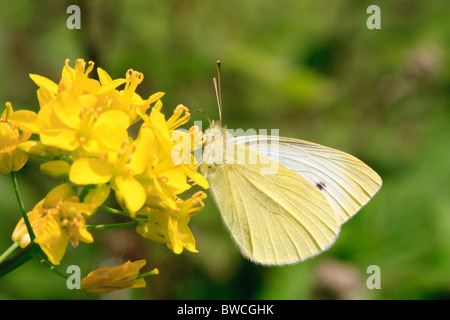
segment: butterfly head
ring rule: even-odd
[[[205,143],[210,143],[215,140],[218,136],[222,134],[222,126],[220,122],[221,121],[214,121],[214,119],[211,123],[210,127],[204,132],[204,135]]]
[[[233,137],[231,133],[226,130],[226,126],[223,126],[221,122],[219,121],[212,121],[210,126],[204,133],[205,143],[208,144],[216,141],[216,142],[220,140],[225,141]]]

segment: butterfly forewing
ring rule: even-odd
[[[337,216],[338,223],[342,224],[359,211],[381,187],[382,181],[378,174],[357,158],[341,151],[305,141],[295,139],[257,135],[251,136],[233,137],[232,142],[244,145],[265,155],[299,175],[323,193]]]

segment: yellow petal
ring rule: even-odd
[[[175,200],[175,195],[169,192],[166,186],[161,183],[157,178],[153,178],[153,185],[146,185],[147,189],[147,195],[148,193],[147,199],[148,199],[147,203],[150,207],[155,206],[161,206],[173,210],[177,210],[177,206]]]
[[[71,129],[51,129],[40,132],[40,138],[42,143],[47,146],[50,146],[64,150],[71,151],[75,150],[79,145],[79,143],[76,131]]]
[[[106,112],[99,117],[98,121],[95,126],[92,135],[92,139],[95,139],[100,145],[98,147],[104,151],[119,151],[123,142],[128,140],[128,134],[127,130],[129,123],[129,119],[127,115],[123,112],[118,110],[112,110]]]
[[[162,104],[161,100],[158,100],[155,105],[154,104],[153,110],[156,110],[160,112],[162,108],[163,104]]]
[[[90,139],[82,144],[81,147],[82,145],[83,150],[90,154],[102,154],[106,153],[100,147],[99,141],[98,141],[94,139],[99,138],[92,135],[91,135]]]
[[[51,92],[56,94],[58,91],[58,85],[49,79],[39,75],[33,74],[29,74],[30,77],[39,87],[44,88],[45,88]]]
[[[95,94],[100,90],[101,86],[99,82],[97,80],[88,78],[80,78],[75,80],[74,80],[72,84],[72,88],[73,92],[77,95],[81,95],[87,93],[91,94]]]
[[[66,213],[65,214],[71,217],[82,213],[88,216],[90,216],[95,210],[95,208],[90,204],[89,203],[77,202],[75,201],[79,198],[75,197],[77,198],[66,200],[68,201],[63,201],[60,205],[60,207],[64,209],[62,210]]]
[[[188,250],[192,252],[197,253],[198,251],[196,248],[195,244],[195,240],[193,235],[187,224],[186,220],[189,221],[189,218],[186,217],[179,222],[179,231],[183,236],[182,242],[184,247]]]
[[[169,216],[168,225],[168,235],[170,240],[171,248],[175,254],[179,254],[183,252],[183,247],[178,231],[178,221],[174,219]]]
[[[150,125],[154,130],[154,132],[162,147],[166,153],[170,155],[172,151],[172,147],[173,143],[166,123],[164,115],[157,109],[155,104],[152,110],[149,117]]]
[[[28,218],[35,234],[37,237],[41,233],[43,228],[48,219],[46,211],[42,210],[42,205],[45,200],[41,200],[33,209],[33,210],[27,213]],[[12,235],[12,241],[19,241],[20,246],[23,248],[27,246],[30,242],[30,237],[26,226],[22,217],[16,226]]]
[[[65,91],[58,94],[56,101],[54,101],[52,105],[52,109],[57,118],[66,126],[71,129],[78,130],[80,123],[80,114],[82,105],[76,95],[68,91]]]
[[[70,184],[66,183],[64,183],[52,189],[47,195],[44,200],[43,207],[44,208],[54,208],[62,202],[76,195],[73,188]]]
[[[139,260],[131,262],[131,263],[133,266],[133,268],[139,270],[146,265],[146,260],[144,259],[140,259],[142,260]]]
[[[86,227],[85,221],[83,220],[79,222],[79,226],[77,230],[78,232],[78,240],[79,240],[86,243],[93,243],[94,241],[93,237],[89,232]]]
[[[97,159],[93,158],[83,158],[75,161],[72,165],[69,172],[69,177],[72,182],[79,185],[100,184],[106,183],[112,178],[112,173],[108,169],[103,162]]]
[[[184,171],[183,167],[180,166],[178,167],[171,168],[160,173],[158,176],[167,178],[167,186],[174,189],[179,193],[185,191],[190,188],[190,186],[187,182],[185,170]]]
[[[146,282],[144,278],[140,278],[136,280],[133,286],[129,287],[132,288],[142,288],[146,287]]]
[[[15,131],[9,123],[0,122],[0,172],[5,174],[9,174],[12,170],[17,171],[21,169],[25,164],[28,158],[28,157],[24,152],[17,148],[19,141],[17,129]]]
[[[0,173],[4,174],[8,174],[12,172],[10,171],[13,171],[13,157],[11,152],[0,152]]]
[[[38,115],[34,112],[27,110],[19,110],[9,115],[8,122],[12,123],[18,126],[23,130],[29,131],[33,133],[38,133],[39,131],[38,118],[37,120]]]
[[[40,235],[34,240],[40,246],[43,251],[47,256],[51,263],[55,265],[59,265],[65,253],[67,245],[69,241],[69,236],[59,223],[59,217],[53,214],[49,214],[48,220]]]
[[[86,94],[78,96],[78,99],[82,105],[86,105],[92,107],[93,109],[96,105],[98,101],[98,99],[95,95],[91,94]]]
[[[127,81],[126,79],[122,78],[112,80],[108,73],[107,73],[102,69],[97,67],[97,71],[100,82],[102,86],[101,90],[96,94],[103,94],[111,90],[115,89],[122,84],[126,83]]]
[[[98,94],[104,94],[111,90],[113,90],[125,83],[126,83],[126,79],[117,79],[112,81],[107,84],[103,84],[101,89],[96,93]]]
[[[96,129],[93,133],[91,138],[98,142],[98,150],[94,153],[115,152],[120,151],[122,144],[123,146],[124,141],[128,141],[128,134],[127,130],[116,124],[112,122],[108,123],[104,123],[100,126],[96,127]]]
[[[163,92],[159,92],[155,93],[150,96],[147,101],[151,104],[152,103],[158,100],[164,96],[166,94]]]
[[[15,132],[12,128],[8,123],[0,122],[0,152],[11,152],[17,146],[18,142],[18,138]]]
[[[122,196],[123,200],[125,203],[126,208],[132,216],[136,212],[141,209],[144,204],[146,199],[146,195],[144,187],[133,177],[124,177],[118,176],[115,180],[115,184],[118,190]]]
[[[12,153],[8,152],[4,152],[0,153],[0,173],[7,174],[11,173],[12,170],[13,172],[13,160]]]
[[[113,122],[117,125],[121,126],[122,128],[127,129],[129,126],[129,120],[128,115],[124,112],[120,110],[109,110],[109,111],[102,113],[100,117],[98,119],[96,125],[97,126],[101,125],[106,123]]]
[[[194,171],[188,170],[187,173],[188,177],[192,179],[196,184],[205,189],[208,189],[209,187],[208,181],[207,180],[203,175],[196,171]]]
[[[90,204],[95,208],[96,208],[103,204],[109,196],[111,188],[106,184],[102,184],[102,185],[90,190],[86,196],[83,201]]]
[[[152,145],[153,140],[152,137],[143,137],[136,141],[135,140],[136,145],[136,149],[132,156],[130,164],[129,162],[129,167],[133,168],[134,175],[138,175],[144,172],[146,168],[150,154],[154,151],[152,150],[153,144]]]
[[[56,95],[56,93],[49,90],[47,88],[41,87],[41,88],[37,90],[37,95],[40,107],[41,105],[41,109],[42,107],[51,102],[55,99]]]
[[[142,214],[148,214],[147,219],[143,220],[138,220],[139,224],[135,231],[147,239],[160,243],[165,243],[168,241],[164,238],[167,234],[167,226],[168,216],[167,211],[159,210],[155,209],[148,212],[148,207],[145,207],[137,213]]]
[[[18,171],[24,166],[28,159],[28,155],[27,155],[19,149],[17,147],[12,153],[13,166],[12,169],[14,171]]]
[[[97,69],[97,73],[101,84],[103,85],[107,84],[112,81],[112,79],[107,72],[102,69],[103,68],[98,67]]]

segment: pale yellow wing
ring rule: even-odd
[[[226,160],[224,164],[209,164],[203,166],[213,197],[216,201],[224,222],[238,246],[244,255],[255,262],[267,265],[279,265],[293,263],[300,261],[317,254],[329,247],[334,241],[340,229],[334,213],[328,201],[320,191],[294,172],[281,165],[276,164],[266,156],[259,154],[255,151],[243,146],[235,145],[237,152],[244,152],[248,158],[257,155],[258,161],[254,164],[241,164]],[[268,175],[261,174],[261,168],[272,165],[277,165],[278,169],[276,173]]]
[[[306,141],[288,138],[276,137],[270,136],[256,135],[236,137],[232,138],[232,142],[244,145],[267,156],[293,171],[314,186],[324,194],[336,214],[340,225],[354,215],[375,195],[382,185],[382,181],[379,175],[362,161],[353,156],[341,151]]]

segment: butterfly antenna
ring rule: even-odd
[[[208,121],[210,126],[211,126],[211,121],[205,111],[201,109],[198,109],[194,111],[191,114],[191,116],[195,114],[196,113],[201,113],[205,116]]]
[[[216,97],[219,110],[219,119],[222,124],[222,105],[221,90],[220,71],[221,62],[219,60],[216,62],[217,70],[217,78],[214,78],[213,80],[216,93]]]

